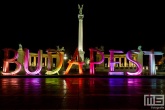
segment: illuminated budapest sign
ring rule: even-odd
[[[22,66],[21,63],[17,61],[18,57],[18,53],[16,50],[8,48],[5,48],[4,51],[4,55],[3,66],[2,75],[17,75],[21,70],[23,65],[24,67],[24,69],[27,75],[36,75],[40,73],[42,69],[42,54],[43,54],[42,50],[39,50],[38,53],[38,61],[37,66],[35,71],[30,71],[29,68],[29,49],[24,49],[24,62]],[[47,70],[45,74],[48,75],[52,75],[58,73],[62,67],[63,61],[63,56],[59,51],[53,51],[50,49],[47,50],[48,58],[48,65]],[[89,48],[90,54],[90,69],[89,71],[90,75],[94,75],[95,73],[95,65],[98,65],[104,62],[104,53],[94,48]],[[126,58],[136,66],[136,68],[135,72],[126,72],[127,75],[135,75],[133,76],[141,75],[143,70],[143,68],[141,64],[137,61],[136,61],[132,58],[132,54],[138,54],[141,52],[138,50],[131,50],[126,53]],[[65,71],[64,74],[65,75],[69,74],[69,72],[73,64],[76,65],[78,65],[79,69],[79,74],[83,75],[83,70],[82,68],[85,63],[80,60],[78,49],[76,49],[72,58],[68,63],[68,66]],[[124,75],[124,72],[117,72],[114,70],[115,66],[116,63],[120,63],[121,62],[115,62],[114,59],[114,53],[123,53],[123,51],[117,50],[109,50],[110,56],[110,62],[109,75]],[[155,75],[156,74],[155,63],[155,59],[154,55],[162,55],[162,53],[156,54],[152,51],[144,51],[144,54],[150,56],[149,63],[151,75]],[[56,52],[59,56],[60,60],[60,62],[56,67],[55,69],[51,70],[49,70],[49,69],[51,62],[50,61],[52,54],[52,53]],[[94,61],[94,52],[96,52],[102,56],[101,60],[97,62]],[[9,71],[9,65],[10,63],[14,63],[16,64],[16,68],[15,71]],[[13,58],[9,58],[9,52],[12,52],[10,51],[14,52],[14,56]]]

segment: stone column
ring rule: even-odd
[[[133,60],[137,61],[136,60],[136,57],[134,55]],[[135,64],[133,64],[133,67],[135,67]]]
[[[81,5],[78,5],[79,12],[78,16],[79,24],[78,30],[79,28],[78,33],[78,49],[81,60],[84,61],[84,54],[85,52],[83,50],[83,21],[84,15],[82,14],[83,6],[84,5],[79,6]]]
[[[29,54],[29,66],[33,66],[31,64],[31,56]]]
[[[33,65],[34,66],[36,66],[36,56],[32,57],[34,58]]]
[[[127,60],[125,56],[124,61],[124,67],[127,67]]]
[[[114,62],[116,62],[116,58],[114,56]],[[118,64],[115,64],[115,66],[116,68]]]
[[[110,58],[108,58],[108,68],[111,66],[109,65],[110,63]]]
[[[121,67],[121,57],[119,57],[119,67]]]
[[[132,67],[132,62],[129,61],[129,67]]]
[[[45,68],[47,65],[47,57],[45,57]]]

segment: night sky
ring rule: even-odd
[[[0,48],[2,49],[6,47],[18,49],[18,44],[21,43],[24,49],[29,47],[30,51],[37,52],[39,48],[45,50],[48,48],[56,48],[56,46],[65,47],[66,52],[73,54],[78,45],[78,7],[78,3],[84,4],[83,12],[84,14],[84,51],[89,51],[89,47],[99,47],[103,45],[105,49],[105,53],[108,53],[108,49],[115,49],[127,51],[133,49],[137,49],[138,45],[142,45],[142,50],[149,50],[153,49],[158,50],[162,50],[162,48],[165,43],[164,37],[165,35],[165,19],[164,14],[165,10],[163,4],[164,3],[154,3],[146,2],[148,3],[140,2],[110,2],[107,0],[96,1],[92,0],[86,0],[85,2],[81,0],[59,0],[57,1],[47,2],[43,1],[35,2],[12,2],[2,3],[1,6],[0,36],[1,40]]]

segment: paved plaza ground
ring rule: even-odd
[[[0,110],[140,110],[149,110],[152,108],[149,106],[144,106],[144,94],[160,94],[165,95],[165,77],[142,77],[138,78],[132,77],[111,77],[113,78],[102,77],[46,77],[0,77]]]

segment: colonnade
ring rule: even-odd
[[[38,54],[36,53],[30,53],[29,58],[29,66],[35,67],[36,65],[37,67],[38,58]],[[52,57],[51,62],[51,66],[54,67],[59,64],[60,58],[58,54],[52,54],[51,59]],[[48,54],[42,54],[42,65],[43,67],[47,67],[48,65]],[[63,57],[64,52],[61,52],[61,53]],[[55,59],[55,61],[52,60]]]
[[[30,56],[29,57],[29,66],[37,66],[37,62],[38,56],[32,56],[34,55]],[[46,57],[44,57],[42,58],[43,62],[42,60],[43,67],[46,67],[48,62],[48,58]],[[33,62],[32,60],[33,58]],[[43,61],[43,59],[44,59],[44,60]]]
[[[114,57],[114,62],[120,62],[114,66],[116,67],[135,67],[135,64],[131,63],[133,62],[128,61],[126,57],[120,56],[116,56],[118,57]],[[108,68],[110,65],[109,66],[110,63],[110,57],[108,57]],[[135,61],[137,59],[135,55],[133,58]],[[119,59],[119,61],[116,60]],[[124,59],[124,61],[121,60]]]
[[[127,68],[132,67],[134,68],[135,66],[136,68],[135,64],[134,64],[131,62],[126,58],[126,54],[122,54],[124,53],[120,54],[114,54],[114,62],[118,62],[119,63],[115,64],[115,67],[121,68],[124,67],[129,67]],[[104,61],[105,62],[99,65],[96,65],[97,68],[102,69],[106,67],[110,68],[108,67],[110,67],[110,55],[108,54],[104,54],[104,59],[105,57]],[[101,59],[101,55],[100,54],[96,54],[96,61],[100,61]],[[132,54],[133,61],[134,59],[136,62],[138,55],[136,54]]]

